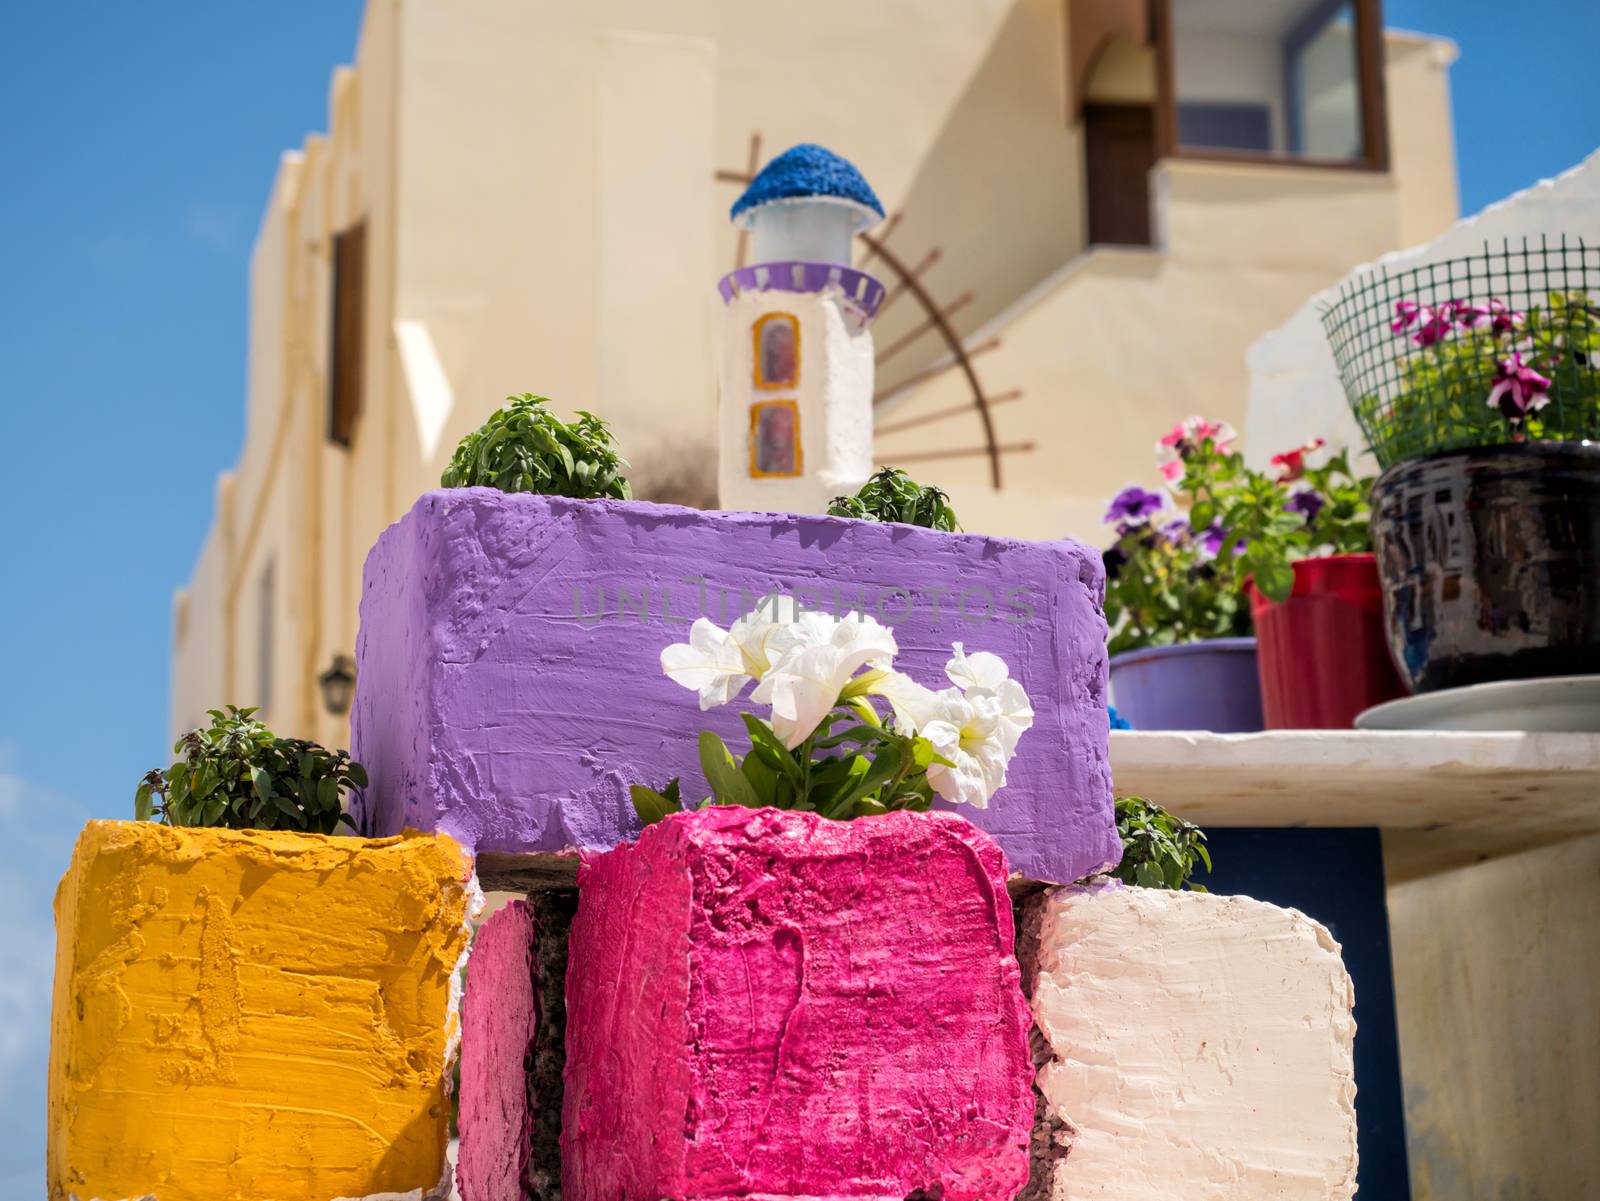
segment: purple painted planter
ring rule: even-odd
[[[1201,730],[1222,733],[1259,732],[1264,726],[1255,641],[1253,637],[1217,639],[1124,652],[1109,662],[1113,704],[1135,730]]]
[[[662,675],[659,654],[668,643],[687,641],[692,620],[703,615],[725,627],[769,592],[784,591],[819,609],[866,611],[893,628],[901,651],[895,665],[928,685],[942,686],[952,641],[1000,654],[1032,699],[1036,724],[1021,740],[1006,784],[986,810],[959,810],[996,839],[1016,871],[1031,881],[1070,882],[1120,859],[1111,810],[1102,568],[1099,553],[1073,541],[1036,543],[821,516],[702,511],[643,502],[581,501],[476,488],[430,492],[380,537],[365,565],[352,748],[372,779],[359,808],[375,831],[444,829],[477,851],[529,853],[608,848],[639,833],[627,786],[682,776],[685,796],[705,796],[694,737],[708,727],[738,751],[749,743],[738,713],[760,710],[747,699],[702,713],[695,695]]]

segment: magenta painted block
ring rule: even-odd
[[[638,842],[584,859],[569,958],[567,1051],[562,1136],[563,1196],[569,1201],[697,1201],[745,1197],[901,1201],[919,1189],[947,1201],[1010,1201],[1026,1181],[1034,1103],[1027,1008],[1021,990],[1005,861],[994,841],[958,816],[908,813],[838,822],[794,812],[716,808],[668,819],[646,830]]]
[[[1001,655],[1027,690],[1038,715],[989,810],[966,814],[997,839],[1016,872],[1035,881],[1072,881],[1115,862],[1121,854],[1112,819],[1108,742],[1103,575],[1099,553],[1072,541],[1037,543],[819,516],[702,511],[640,502],[584,501],[470,489],[430,492],[381,536],[365,563],[352,750],[372,777],[363,803],[374,832],[442,829],[479,851],[606,849],[639,832],[626,785],[683,776],[685,795],[705,796],[693,736],[709,726],[736,749],[747,745],[738,702],[702,714],[696,696],[663,676],[658,655],[703,615],[725,626],[776,590],[837,612],[859,608],[893,627],[901,652],[895,665],[930,685],[941,685],[952,641]]]
[[[536,1037],[538,1017],[535,983],[535,931],[533,917],[526,902],[513,900],[483,923],[477,933],[468,962],[467,988],[463,997],[458,1128],[460,1135],[456,1170],[457,1186],[462,1201],[524,1201],[533,1129],[525,1061]]]

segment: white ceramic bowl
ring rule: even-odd
[[[1600,732],[1600,675],[1495,682],[1427,693],[1380,704],[1361,713],[1355,720],[1355,727],[1366,730]]]

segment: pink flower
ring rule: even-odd
[[[1155,455],[1162,477],[1171,485],[1181,480],[1185,472],[1183,461],[1200,448],[1207,439],[1218,452],[1225,452],[1237,435],[1227,422],[1211,422],[1196,415],[1177,424],[1155,444]]]
[[[1392,333],[1398,335],[1403,333],[1416,321],[1421,308],[1416,302],[1407,300],[1396,301],[1395,308],[1397,316],[1390,326]]]
[[[1318,437],[1300,447],[1272,456],[1270,463],[1282,471],[1280,482],[1286,482],[1300,479],[1304,475],[1306,455],[1322,448],[1325,444],[1325,439]]]
[[[1513,352],[1509,359],[1498,361],[1495,382],[1488,396],[1488,406],[1499,408],[1510,421],[1519,421],[1529,413],[1537,411],[1549,403],[1547,391],[1551,383],[1550,379],[1540,374],[1531,366],[1524,363],[1520,352]]]
[[[1418,311],[1419,326],[1413,338],[1417,345],[1424,347],[1432,346],[1446,338],[1454,329],[1453,321],[1456,309],[1456,302],[1448,301],[1435,308],[1423,305]]]
[[[1457,304],[1455,310],[1456,321],[1463,328],[1475,330],[1490,329],[1493,334],[1498,336],[1519,327],[1525,319],[1525,313],[1513,311],[1504,301],[1492,298],[1486,305]]]
[[[1219,449],[1224,449],[1237,435],[1227,422],[1210,422],[1200,416],[1193,416],[1175,425],[1170,432],[1159,440],[1158,447],[1177,449],[1185,443],[1197,444],[1208,437]]]

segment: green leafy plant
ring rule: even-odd
[[[918,485],[904,470],[886,467],[878,470],[854,496],[837,496],[827,510],[829,515],[881,522],[900,522],[954,533],[961,529],[947,494],[939,487]]]
[[[751,750],[740,760],[714,731],[701,731],[698,742],[700,766],[713,793],[692,808],[713,804],[800,810],[840,820],[901,810],[926,811],[935,796],[926,771],[934,763],[953,767],[953,762],[937,754],[928,738],[901,734],[876,721],[864,722],[858,712],[826,717],[811,738],[797,750],[788,750],[766,722],[750,714],[740,714],[751,737]],[[685,809],[677,777],[660,790],[634,784],[630,790],[635,808],[645,825]],[[854,722],[836,734],[831,731],[837,716]]]
[[[1595,370],[1600,348],[1600,307],[1585,293],[1551,291],[1542,305],[1531,305],[1523,313],[1497,297],[1482,305],[1455,299],[1429,305],[1405,299],[1396,302],[1390,331],[1402,349],[1397,357],[1399,388],[1391,403],[1372,391],[1361,396],[1354,408],[1384,466],[1436,451],[1528,441],[1595,439],[1600,436],[1600,371]]]
[[[1103,552],[1107,581],[1105,613],[1112,630],[1110,653],[1206,639],[1249,635],[1253,625],[1242,589],[1247,577],[1271,600],[1285,600],[1293,586],[1292,560],[1314,555],[1370,551],[1368,498],[1372,480],[1354,475],[1346,451],[1332,456],[1320,466],[1310,466],[1307,459],[1324,447],[1320,438],[1272,457],[1273,474],[1246,467],[1242,454],[1231,449],[1234,433],[1224,424],[1191,417],[1160,440],[1158,457],[1168,493],[1129,486],[1112,499],[1105,520],[1116,528],[1117,540]]]
[[[1323,448],[1322,439],[1273,457],[1280,474],[1275,476],[1246,467],[1242,455],[1211,450],[1196,456],[1184,478],[1191,527],[1215,532],[1215,553],[1221,564],[1234,567],[1239,576],[1252,579],[1263,594],[1274,601],[1286,600],[1293,589],[1292,561],[1314,555],[1360,553],[1371,551],[1369,499],[1373,477],[1357,477],[1349,466],[1348,451],[1340,451],[1319,467],[1306,466],[1306,456]]]
[[[485,486],[512,493],[525,492],[576,498],[630,499],[630,485],[620,473],[628,464],[616,451],[614,438],[605,421],[580,409],[575,422],[565,423],[553,413],[546,398],[527,394],[511,398],[480,427],[461,440],[440,480],[446,488]]]
[[[1126,884],[1144,887],[1175,890],[1207,891],[1202,885],[1192,883],[1191,878],[1200,863],[1209,872],[1212,866],[1203,831],[1143,797],[1126,797],[1115,802],[1116,827],[1124,848],[1123,857],[1113,876]]]
[[[211,726],[194,729],[175,742],[174,753],[182,757],[164,771],[151,771],[141,781],[135,795],[135,814],[140,821],[157,817],[167,825],[294,830],[329,834],[342,822],[356,828],[342,807],[346,790],[367,785],[366,771],[343,750],[332,752],[310,741],[280,738],[254,717],[255,709],[230,706],[225,710],[210,710]]]

